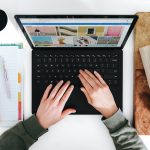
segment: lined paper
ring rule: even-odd
[[[6,92],[6,89],[5,82],[2,70],[0,70],[0,126],[6,122],[14,122],[18,121],[18,72],[20,67],[21,61],[20,57],[22,56],[18,54],[20,54],[22,50],[23,49],[18,49],[18,46],[0,46],[0,56],[3,57],[4,61],[5,61],[5,65],[7,72],[8,80],[10,88],[10,93],[11,97],[9,98]],[[1,66],[0,69],[2,68]]]

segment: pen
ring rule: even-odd
[[[0,55],[1,66],[2,64],[3,74],[5,83],[6,93],[9,99],[11,98],[10,85],[9,84],[7,72],[5,65],[4,57],[3,59]]]

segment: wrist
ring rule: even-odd
[[[114,115],[109,118],[106,119],[106,118],[102,120],[103,122],[109,130],[110,133],[114,133],[115,132],[121,128],[123,128],[121,127],[128,123],[127,119],[125,118],[120,109],[118,109],[118,110]]]
[[[109,118],[115,114],[118,110],[117,106],[115,106],[106,111],[105,115],[104,113],[103,115],[105,118]]]
[[[40,118],[36,113],[35,115],[36,117],[38,122],[42,128],[46,129],[49,128],[45,126],[42,122]]]

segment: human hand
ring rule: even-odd
[[[108,86],[102,78],[100,74],[97,72],[95,70],[93,75],[90,71],[89,71],[85,69],[84,71],[82,70],[80,70],[79,78],[81,81],[84,87],[81,88],[81,90],[85,95],[89,104],[93,106],[97,111],[101,112],[104,117],[108,118],[114,114],[118,109],[115,102],[112,94]]]
[[[63,81],[61,80],[53,89],[51,92],[52,86],[52,84],[51,84],[47,87],[41,100],[41,102],[37,111],[36,116],[41,126],[46,129],[47,128],[52,125],[56,123],[64,118],[68,115],[76,112],[76,110],[72,108],[69,108],[63,111],[65,105],[74,88],[74,87],[72,84],[70,87],[70,81],[66,82],[63,86]]]

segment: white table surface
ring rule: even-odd
[[[24,79],[25,83],[24,88],[24,113],[25,119],[31,115],[31,49],[27,42],[16,23],[14,19],[14,14],[134,14],[138,12],[150,11],[150,0],[23,0],[0,0],[0,8],[6,11],[9,17],[9,21],[7,27],[0,34],[0,43],[6,43],[23,42],[24,46],[26,50],[24,62],[24,71],[25,69]],[[99,115],[85,115],[79,115],[77,116],[69,116],[62,121],[53,126],[49,130],[49,132],[42,136],[30,149],[33,150],[50,150],[48,149],[57,150],[59,149],[64,150],[79,150],[83,149],[90,150],[111,150],[115,149],[112,141],[110,137],[106,128],[101,121]],[[124,55],[123,68],[123,112],[126,117],[132,122],[133,116],[133,47],[134,49],[133,40],[133,33],[132,33],[125,46],[123,50]],[[140,136],[148,148],[150,149],[150,136]],[[7,128],[0,128],[0,133],[4,132]]]

